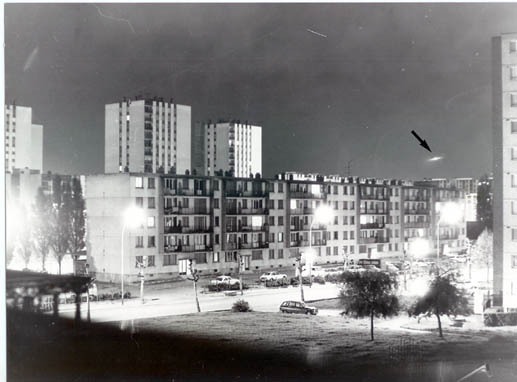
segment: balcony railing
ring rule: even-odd
[[[205,190],[197,189],[198,190],[180,188],[178,189],[174,189],[164,188],[164,194],[167,195],[191,196],[211,196],[211,193]]]
[[[376,223],[370,223],[360,224],[360,229],[383,229],[385,228],[385,224],[383,223],[378,223],[374,222]]]
[[[459,239],[459,235],[458,234],[456,235],[440,235],[439,241],[440,240],[457,240]]]
[[[359,238],[358,240],[358,244],[367,244],[384,243],[388,243],[389,241],[389,239],[385,237],[381,236],[379,236],[377,237]]]
[[[295,224],[290,226],[290,230],[291,232],[296,231],[310,231],[310,224]],[[311,231],[326,230],[326,225],[314,224]]]
[[[406,201],[428,201],[428,198],[420,195],[415,195],[417,196],[404,196],[403,200]]]
[[[225,196],[230,197],[252,197],[263,198],[267,196],[268,194],[266,191],[262,190],[242,191],[244,190],[225,190]]]
[[[267,223],[262,225],[263,226],[226,226],[226,232],[260,232],[267,231],[268,227]]]
[[[360,211],[361,214],[387,214],[387,209],[381,208],[383,209],[377,208],[361,208]]]
[[[404,225],[405,228],[428,228],[430,225],[430,223],[428,222],[405,222]]]
[[[207,245],[201,244],[203,245],[185,245],[169,246],[165,245],[164,247],[164,251],[169,253],[171,252],[175,253],[180,252],[198,252],[211,251],[212,249],[212,245]]]
[[[404,209],[404,213],[406,214],[419,215],[428,215],[429,213],[429,209]]]
[[[211,227],[200,227],[180,226],[165,226],[164,228],[164,232],[165,234],[180,233],[186,234],[195,233],[209,233],[213,232],[213,228]]]
[[[367,200],[388,200],[389,198],[389,197],[386,193],[386,195],[378,193],[379,194],[369,194],[361,193],[360,195],[360,199]]]
[[[226,214],[229,215],[267,215],[269,212],[269,210],[264,208],[251,209],[237,208],[231,208],[227,207],[226,210]]]
[[[290,247],[309,247],[310,245],[308,240],[299,240],[295,241],[290,241]],[[322,239],[312,240],[312,246],[322,246],[327,245],[327,244],[326,240]]]
[[[306,207],[307,208],[302,208],[290,209],[290,214],[293,215],[312,215],[314,212],[314,208]]]
[[[300,191],[290,191],[290,198],[293,199],[300,198],[323,199],[325,194],[321,193],[304,192]]]
[[[210,210],[208,208],[204,207],[194,207],[190,208],[176,207],[165,207],[164,210],[165,215],[172,215],[176,214],[181,215],[208,215],[210,214]]]

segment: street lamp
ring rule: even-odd
[[[326,225],[330,224],[331,220],[333,216],[333,210],[328,204],[323,204],[316,208],[314,213],[313,218],[311,222],[309,233],[309,255],[307,260],[310,262],[309,273],[309,284],[312,288],[312,264],[314,260],[314,253],[312,247],[312,231],[314,224],[319,223],[317,224],[322,224]]]
[[[458,224],[461,220],[463,216],[463,212],[459,204],[452,202],[448,202],[442,206],[438,205],[437,212],[439,212],[440,216],[437,220],[436,238],[437,242],[437,266],[440,256],[440,223],[442,222],[446,224]]]
[[[124,245],[125,233],[127,228],[133,229],[143,224],[144,220],[144,213],[143,209],[135,206],[129,206],[125,211],[123,215],[123,226],[121,236],[121,301],[124,306]]]

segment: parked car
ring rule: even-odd
[[[223,285],[234,286],[238,286],[240,283],[239,279],[236,279],[229,276],[220,276],[215,279],[216,280],[211,280],[211,285]]]
[[[318,309],[316,307],[312,307],[307,305],[303,302],[295,301],[284,301],[280,306],[280,312],[285,313],[293,313],[308,314],[315,315],[318,313]]]
[[[365,271],[365,268],[363,268],[357,265],[350,265],[344,270],[351,272],[360,272]]]
[[[282,280],[287,281],[287,275],[285,274],[279,274],[279,273],[275,271],[271,271],[263,274],[260,276],[260,282],[264,282],[276,280],[276,281],[280,281]]]

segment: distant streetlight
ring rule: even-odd
[[[313,218],[311,222],[309,233],[309,255],[307,260],[309,261],[309,284],[312,288],[312,267],[315,256],[312,247],[312,231],[314,224],[321,224],[326,225],[330,224],[332,218],[334,214],[333,210],[328,204],[323,204],[316,208],[314,213]]]
[[[133,229],[143,224],[145,218],[143,209],[135,206],[129,206],[125,211],[123,215],[123,226],[121,236],[121,301],[124,306],[124,243],[125,233],[127,228]]]
[[[412,278],[413,270],[413,258],[421,258],[427,255],[431,252],[431,248],[430,244],[428,240],[423,238],[416,238],[409,243],[410,265],[410,275]]]
[[[459,223],[463,217],[463,212],[460,205],[457,203],[452,202],[448,202],[439,208],[438,212],[440,213],[440,217],[437,220],[436,238],[437,242],[437,261],[439,261],[440,255],[440,223],[442,222],[447,224],[451,224],[451,225]]]

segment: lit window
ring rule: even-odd
[[[155,226],[155,217],[153,216],[147,218],[147,227],[150,228],[154,228]]]
[[[141,177],[137,177],[136,179],[135,177],[136,187],[137,188],[143,188],[143,178]]]

